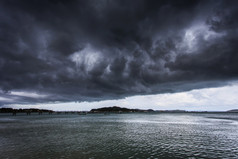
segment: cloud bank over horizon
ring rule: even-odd
[[[238,101],[237,95],[238,93],[238,82],[233,82],[227,86],[212,88],[195,89],[190,91],[175,93],[168,93],[153,95],[143,95],[127,97],[122,99],[112,100],[105,100],[90,102],[70,102],[48,103],[28,104],[22,105],[16,104],[8,105],[8,107],[15,108],[32,108],[47,109],[57,111],[90,111],[91,109],[103,107],[117,106],[129,108],[134,109],[142,109],[165,110],[175,110],[198,111],[226,111],[234,109],[237,109]]]
[[[122,99],[135,96],[181,93],[197,89],[229,87],[230,82],[238,80],[238,28],[238,2],[234,0],[226,1],[221,0],[215,1],[163,0],[159,1],[133,0],[90,0],[86,1],[80,0],[67,1],[65,0],[27,1],[1,0],[0,6],[0,106],[12,104],[24,104],[66,102],[93,102]]]

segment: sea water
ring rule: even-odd
[[[0,159],[8,158],[12,159],[23,158],[21,159],[40,158],[44,159],[48,158],[57,159],[61,158],[94,159],[117,159],[148,158],[188,158],[192,159],[199,158],[221,158],[238,159],[238,114],[234,113],[160,113],[156,114],[144,113],[136,114],[109,114],[105,115],[101,114],[77,115],[76,114],[60,115],[49,115],[45,114],[41,115],[33,114],[28,116],[22,115],[12,116],[5,114],[0,114]]]

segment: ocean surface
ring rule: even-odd
[[[209,158],[220,159],[218,158],[238,159],[238,113],[171,113],[149,114],[112,114],[106,115],[100,114],[78,115],[74,114],[62,115],[51,115],[45,114],[41,115],[33,114],[29,116],[23,115],[12,116],[5,114],[0,114],[0,159],[8,158],[13,159],[22,158],[20,159],[40,158],[45,159],[49,158],[56,159],[70,158],[85,159],[108,159],[157,158],[187,158],[191,159],[202,158]]]

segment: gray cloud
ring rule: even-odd
[[[88,101],[121,98],[134,95],[185,91],[190,89],[224,85],[231,80],[237,79],[238,74],[237,33],[238,24],[236,19],[238,12],[236,1],[150,1],[139,0],[133,1],[120,0],[112,1],[108,0],[72,1],[26,1],[2,0],[0,4],[0,75],[1,103],[23,103],[69,101]],[[24,92],[33,92],[45,95],[32,97],[10,94],[17,91]]]

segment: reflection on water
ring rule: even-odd
[[[26,116],[0,116],[0,158],[81,158],[79,159],[87,158],[183,158],[238,158],[238,114],[196,114],[184,113],[178,114],[122,114],[100,115],[88,115],[84,116],[72,115],[44,115],[40,116],[36,115]]]

